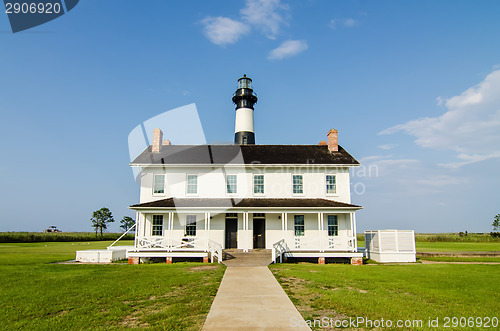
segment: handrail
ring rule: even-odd
[[[107,248],[109,249],[111,247],[117,242],[131,230],[135,227],[137,223],[133,223],[135,224],[131,227],[116,240],[109,246]]]
[[[213,263],[214,257],[214,255],[217,259],[218,263],[222,263],[222,255],[223,257],[222,249],[222,245],[212,240],[208,240],[208,246],[210,253],[211,259],[211,263]]]
[[[282,257],[285,252],[289,251],[289,249],[286,243],[285,239],[281,239],[281,240],[273,244],[272,255],[272,262],[275,263],[276,263],[276,259],[278,255],[280,259],[280,263],[282,263]]]

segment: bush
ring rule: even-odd
[[[492,232],[490,233],[491,237],[496,238],[500,238],[500,232]]]
[[[94,232],[55,232],[51,233],[31,232],[0,232],[0,243],[15,243],[38,242],[69,242],[92,241],[109,241],[118,239],[123,233],[104,233],[102,237],[96,237]],[[126,240],[134,240],[134,234],[127,234],[121,239]]]

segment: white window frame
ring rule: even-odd
[[[327,235],[330,237],[334,237],[338,236],[339,230],[339,228],[338,215],[327,215]],[[331,225],[329,224],[330,218],[331,217],[335,217],[335,223]],[[335,233],[331,235],[330,232],[330,227],[332,227],[332,231]]]
[[[291,178],[292,190],[292,195],[294,195],[299,196],[304,195],[304,174],[292,174]],[[294,177],[297,176],[301,176],[302,178],[302,182],[301,184],[302,188],[302,192],[300,193],[295,193],[294,190]]]
[[[253,177],[253,194],[256,195],[261,196],[265,195],[265,175],[263,174],[254,174]],[[262,176],[262,184],[258,184],[258,186],[262,186],[262,192],[255,192],[256,185],[255,180],[256,180],[256,176]]]
[[[337,175],[335,174],[325,174],[325,191],[326,195],[333,196],[334,196],[338,195],[337,184]],[[328,176],[332,176],[334,177],[335,185],[334,183],[335,188],[335,192],[328,192]]]
[[[156,215],[152,215],[151,224],[152,224],[151,233],[152,236],[163,236],[163,231],[164,219],[163,215],[154,214]],[[161,219],[161,224],[155,224],[155,219],[156,217],[160,217]]]
[[[302,214],[298,215],[294,215],[294,237],[301,237],[305,236],[305,214]],[[303,224],[297,224],[297,218],[298,216],[302,216],[302,220]],[[302,227],[302,234],[297,235],[297,227]]]
[[[185,234],[186,237],[196,237],[197,229],[197,215],[191,214],[190,215],[186,215]],[[192,231],[194,230],[194,235],[193,233],[189,233],[188,235],[188,226],[191,227],[193,227],[194,225],[194,229],[190,228],[192,229],[189,230]],[[193,220],[190,220],[190,218],[194,218],[194,222]]]
[[[153,174],[153,185],[152,192],[154,196],[164,196],[165,194],[165,188],[166,178],[165,174]],[[160,192],[155,192],[156,190],[156,177],[158,176],[162,176],[163,178],[163,192],[159,193]]]
[[[198,194],[199,175],[197,174],[186,174],[186,195],[189,196],[197,196]],[[195,193],[189,192],[189,177],[191,176],[196,176],[196,191]]]
[[[226,174],[226,179],[225,184],[226,188],[225,190],[227,195],[233,195],[237,194],[238,190],[238,175],[236,174]],[[236,187],[235,192],[228,192],[228,183],[229,177],[233,177],[233,175],[236,179],[235,186]]]

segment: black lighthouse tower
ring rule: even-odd
[[[253,116],[254,106],[258,99],[252,88],[252,79],[245,76],[238,79],[238,88],[234,94],[232,100],[236,107],[235,136],[235,144],[244,145],[250,144],[255,145],[254,120]]]

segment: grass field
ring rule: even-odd
[[[442,329],[445,317],[495,317],[500,318],[500,309],[498,305],[500,301],[500,267],[496,265],[453,265],[449,264],[429,265],[416,264],[408,265],[367,265],[354,267],[349,265],[279,264],[270,267],[305,319],[314,320],[327,316],[341,319],[363,317],[373,320],[388,319],[392,321],[403,320],[423,320],[422,328],[415,324],[406,329],[425,329],[429,318],[438,318]]]
[[[58,264],[50,263],[74,259],[76,250],[99,248],[105,248],[111,242],[71,243],[50,242],[46,243],[0,244],[0,313],[3,323],[1,328],[5,330],[28,329],[33,330],[88,329],[143,327],[149,326],[155,329],[178,330],[200,330],[217,290],[224,271],[224,266],[197,263],[155,264],[130,265],[124,264],[92,265]]]

